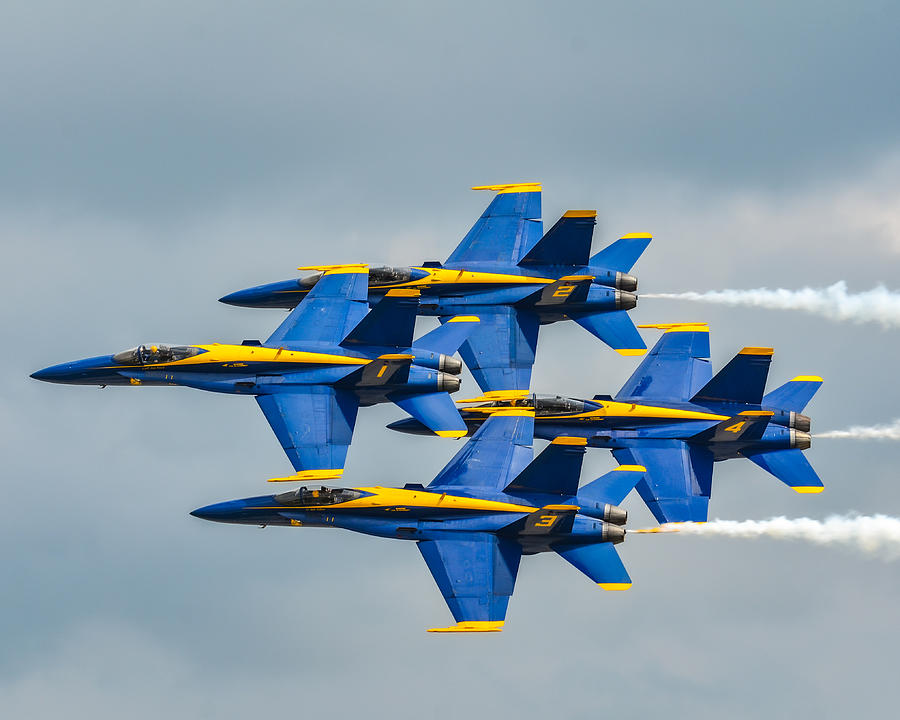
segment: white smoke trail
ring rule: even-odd
[[[874,440],[900,440],[900,419],[896,419],[892,424],[869,426],[852,426],[845,430],[839,430],[816,433],[813,437],[820,438],[832,438],[851,439]]]
[[[882,285],[861,293],[849,293],[845,281],[839,281],[825,288],[804,288],[797,290],[758,288],[760,289],[672,293],[642,293],[641,298],[681,299],[730,305],[741,305],[774,309],[797,310],[822,316],[835,321],[878,322],[885,327],[900,327],[900,293],[891,291]]]
[[[740,521],[716,520],[704,523],[672,523],[649,529],[639,530],[632,532],[656,532],[667,533],[674,532],[696,535],[711,535],[742,538],[754,538],[765,537],[790,540],[801,540],[821,545],[843,545],[852,546],[870,554],[879,554],[885,559],[900,559],[900,519],[879,514],[872,516],[831,516],[822,521],[806,518],[789,519],[783,516],[761,521]]]

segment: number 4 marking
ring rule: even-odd
[[[728,427],[724,428],[725,432],[739,433],[742,429],[746,423],[746,421],[741,421]]]

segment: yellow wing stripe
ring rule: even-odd
[[[468,430],[436,430],[434,433],[440,437],[449,438],[457,438],[466,437]]]
[[[429,628],[428,632],[442,633],[459,632],[501,632],[505,621],[462,621],[453,626],[441,628]]]
[[[639,465],[621,465],[614,469],[614,471],[633,472],[646,472],[646,467]]]
[[[804,494],[814,494],[821,493],[824,489],[824,487],[818,486],[796,486],[792,488],[792,489],[799,493]]]
[[[598,583],[599,587],[604,590],[611,591],[623,591],[629,589],[632,585],[632,583]]]
[[[652,234],[647,232],[637,232],[624,235],[619,239],[644,239],[648,238],[652,239]]]
[[[464,322],[480,322],[480,317],[470,315],[468,316],[460,315],[462,316],[455,316],[448,320],[447,323]]]
[[[651,329],[661,329],[667,332],[709,332],[708,324],[703,322],[685,322],[683,323],[669,323],[641,324],[637,326],[638,328]]]
[[[293,475],[287,477],[271,478],[267,482],[287,482],[316,481],[331,480],[341,478],[343,474],[343,469],[324,469],[322,470],[312,470],[300,471]]]
[[[336,265],[325,265],[303,266],[296,268],[302,271],[321,271],[330,274],[335,274],[358,273],[368,272],[368,264],[340,264]]]
[[[647,353],[647,349],[614,349],[617,353],[623,356],[641,356]]]

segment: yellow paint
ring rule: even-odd
[[[577,505],[565,504],[552,504],[550,505],[546,505],[541,508],[541,510],[545,510],[562,512],[573,511],[577,511],[581,508]]]
[[[267,482],[285,482],[318,481],[331,480],[340,478],[343,473],[343,469],[322,469],[318,470],[308,470],[300,471],[291,476],[286,477],[272,478]]]
[[[524,183],[519,183],[497,184],[481,186],[473,186],[471,190],[487,190],[500,193],[521,192],[542,192],[542,187],[540,182],[526,182]]]
[[[652,234],[645,232],[638,232],[624,235],[619,239],[652,239]]]
[[[385,373],[388,367],[387,363],[381,367],[376,376],[377,378],[381,378]]]
[[[724,429],[725,432],[738,433],[743,429],[746,424],[746,421],[741,421],[725,428]]]
[[[593,280],[595,276],[591,275],[570,275],[559,278],[560,281],[574,282],[578,282],[586,280]]]
[[[499,416],[509,416],[534,417],[535,413],[534,409],[522,407],[523,408],[501,408],[492,415]]]
[[[674,420],[727,420],[730,416],[660,407],[619,402],[615,401],[601,401],[602,408],[578,414],[564,415],[542,416],[541,420],[561,419],[586,419],[609,417],[623,417],[654,418]]]
[[[411,354],[385,354],[378,357],[377,359],[382,360],[414,360],[415,356]]]
[[[739,412],[739,415],[744,416],[774,416],[774,411],[750,410]]]
[[[564,213],[563,217],[571,217],[575,218],[580,217],[587,217],[594,218],[598,215],[596,210],[569,210]]]
[[[208,345],[192,345],[207,352],[174,361],[149,364],[146,369],[165,367],[181,367],[212,364],[233,365],[237,363],[270,363],[336,365],[365,365],[372,361],[368,359],[333,354],[286,350],[282,348],[272,348],[256,346],[232,345],[215,343]],[[112,366],[121,369],[120,365]]]
[[[429,275],[421,279],[407,282],[398,285],[421,287],[426,287],[438,285],[467,284],[490,284],[525,285],[545,285],[557,281],[554,279],[519,275],[438,268],[416,268],[425,272]]]
[[[297,269],[303,271],[320,271],[329,274],[368,273],[368,264],[341,264],[337,265],[327,265],[305,266],[298,267]]]
[[[293,526],[300,527],[304,525],[301,521],[295,519],[291,519],[290,521],[290,525]]]
[[[804,494],[814,494],[821,493],[824,489],[824,487],[818,486],[794,486],[792,489],[799,493]]]
[[[585,446],[587,445],[587,439],[582,437],[558,436],[551,441],[551,444],[560,445]]]
[[[541,515],[537,521],[534,524],[535,527],[549,528],[553,526],[559,516],[555,515]]]
[[[505,621],[462,621],[453,626],[442,628],[429,628],[428,632],[442,633],[457,632],[501,632]]]
[[[707,324],[703,322],[687,322],[683,323],[670,323],[642,324],[637,326],[638,328],[651,329],[661,329],[667,332],[709,332],[709,328]]]
[[[386,293],[386,297],[419,297],[421,293],[418,289],[412,288],[396,288],[390,290]]]
[[[745,347],[737,354],[742,355],[771,356],[772,356],[774,352],[773,348],[765,347]]]
[[[552,297],[561,298],[565,298],[569,296],[574,290],[576,286],[574,285],[563,285],[558,288],[552,293]]]
[[[621,591],[628,590],[632,585],[632,583],[598,583],[599,587],[604,590],[611,591]]]
[[[448,320],[447,323],[466,322],[480,322],[480,318],[476,316],[470,316],[455,316]]]
[[[825,382],[820,376],[802,375],[804,376],[798,376],[792,379],[791,382],[799,381],[814,382]]]
[[[468,430],[436,430],[434,433],[440,437],[449,438],[457,438],[466,437]]]
[[[137,386],[141,385],[141,380],[136,378],[130,378],[129,381],[131,385],[135,385]]]
[[[489,402],[498,401],[508,401],[527,398],[531,391],[524,390],[489,391],[478,397],[464,400],[458,400],[457,403]]]
[[[639,465],[621,465],[614,469],[614,471],[633,472],[646,472],[646,467]]]
[[[623,356],[641,356],[647,353],[647,349],[614,349],[617,353]]]

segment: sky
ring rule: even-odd
[[[414,545],[334,531],[217,525],[188,516],[199,505],[266,492],[265,480],[291,468],[253,400],[178,388],[86,388],[39,384],[27,374],[48,365],[152,342],[195,343],[268,337],[282,313],[226,307],[215,300],[234,289],[293,276],[298,265],[363,261],[404,265],[445,259],[491,198],[469,186],[541,180],[548,224],[568,209],[598,209],[597,248],[628,232],[651,231],[655,240],[635,269],[643,292],[828,285],[844,279],[853,291],[900,284],[900,93],[896,92],[900,6],[891,2],[573,2],[569,3],[27,2],[7,1],[0,10],[0,316],[6,350],[0,382],[0,440],[6,513],[0,529],[0,708],[22,718],[233,718],[286,711],[325,717],[595,717],[599,714],[690,714],[693,719],[869,715],[895,706],[900,565],[850,550],[764,540],[638,535],[619,548],[635,584],[627,593],[604,593],[559,558],[543,555],[524,559],[503,634],[437,637],[423,631],[451,618]],[[647,298],[632,313],[637,322],[708,321],[715,368],[746,344],[775,347],[771,388],[799,374],[821,374],[826,383],[809,408],[815,432],[897,418],[897,330],[788,313]],[[900,513],[896,444],[822,439],[807,454],[827,487],[820,496],[798,496],[747,461],[717,464],[711,516],[729,519]],[[454,441],[397,435],[383,428],[403,413],[380,405],[361,412],[345,475],[347,485],[427,483],[460,446]],[[616,391],[636,366],[569,323],[543,328],[532,388],[584,397]],[[587,455],[585,482],[615,465],[607,452]],[[653,522],[638,498],[626,500],[633,527]]]

